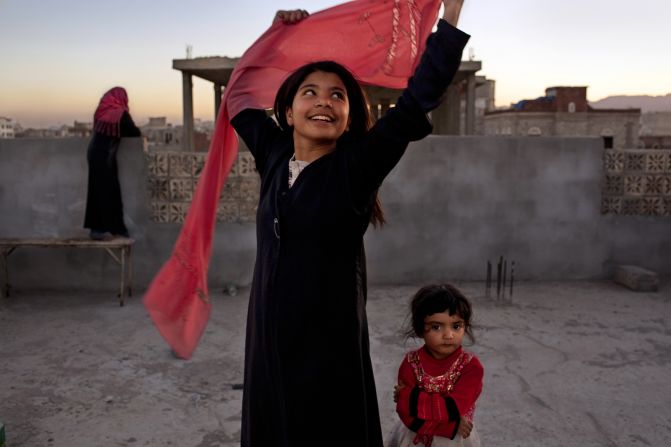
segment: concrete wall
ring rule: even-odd
[[[382,188],[381,195],[389,223],[381,230],[370,230],[366,237],[370,281],[376,283],[419,282],[442,279],[484,279],[486,260],[494,262],[500,254],[517,263],[516,276],[522,279],[561,278],[596,278],[610,274],[614,263],[632,263],[671,275],[671,221],[670,217],[601,215],[602,143],[599,138],[517,138],[432,136],[412,146]],[[87,236],[82,228],[87,184],[86,139],[34,140],[0,140],[0,237]],[[148,203],[147,164],[139,139],[128,139],[119,150],[120,175],[128,228],[137,242],[133,250],[134,283],[143,289],[168,256],[179,231],[179,224],[151,222]],[[116,289],[119,268],[103,250],[20,248],[10,256],[10,275],[16,288]],[[250,283],[255,253],[254,223],[218,223],[209,279],[214,288]]]
[[[28,140],[22,139],[0,141],[0,238],[21,237],[87,237],[88,232],[82,228],[84,218],[87,182],[86,152],[88,139],[67,139]],[[170,253],[182,225],[151,222],[150,216],[147,161],[139,138],[123,140],[118,154],[126,223],[132,237],[137,241],[133,248],[133,282],[138,289],[146,287]],[[12,285],[18,288],[62,287],[85,290],[107,288],[112,292],[118,287],[119,267],[109,255],[102,250],[31,248],[16,249],[9,258],[9,272]],[[214,249],[210,272],[211,283],[222,286],[229,283],[244,284],[250,283],[255,254],[255,228],[253,223],[241,224],[218,223],[214,242],[226,249]]]
[[[615,216],[601,214],[601,186],[603,171],[601,140],[597,138],[555,138],[431,137],[412,147],[384,185],[382,195],[389,222],[383,231],[369,231],[367,247],[371,280],[378,282],[401,282],[419,279],[484,279],[487,259],[496,264],[500,255],[516,262],[516,277],[525,279],[556,278],[595,278],[611,275],[614,263],[634,263],[667,274],[671,273],[671,217]]]

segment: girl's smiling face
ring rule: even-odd
[[[299,140],[312,145],[327,145],[332,144],[334,149],[336,142],[348,128],[350,122],[349,111],[349,102],[346,88],[339,76],[334,73],[319,71],[315,71],[307,76],[298,89],[291,106],[286,111],[287,123],[293,127],[294,142],[299,144]]]
[[[461,346],[465,332],[465,323],[462,317],[457,314],[451,315],[447,312],[441,312],[428,315],[424,320],[424,333],[423,337],[427,348],[430,354],[435,358],[441,360],[447,357],[454,352]]]

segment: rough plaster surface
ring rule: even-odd
[[[486,260],[495,261],[501,255],[516,262],[518,279],[573,279],[611,277],[615,264],[634,264],[667,276],[671,269],[671,217],[600,215],[603,171],[603,149],[599,138],[518,138],[433,136],[412,145],[383,185],[381,193],[389,224],[379,231],[369,230],[366,236],[369,276],[371,283],[386,284],[457,278],[469,280],[484,280]],[[82,226],[86,193],[86,139],[55,140],[0,140],[0,237],[86,236]],[[148,167],[139,139],[125,139],[119,151],[120,175],[128,228],[137,241],[133,250],[134,284],[145,288],[169,255],[180,228],[179,224],[152,222],[149,203]],[[113,290],[117,287],[118,267],[106,253],[96,250],[20,248],[10,256],[10,276],[17,289],[60,288],[67,290]],[[256,247],[254,223],[218,223],[209,275],[210,283],[220,289],[232,283],[243,287],[251,282]]]
[[[241,392],[233,387],[242,382],[244,330],[248,289],[231,296],[218,294],[213,300],[213,315],[197,352],[189,362],[175,359],[152,325],[137,297],[121,309],[109,294],[20,294],[0,303],[0,418],[5,423],[8,443],[12,447],[169,446],[200,447],[231,447],[239,445]],[[671,393],[668,376],[671,359],[671,284],[666,280],[657,293],[636,293],[610,282],[591,281],[518,283],[511,302],[485,297],[483,283],[464,283],[460,285],[474,302],[476,344],[467,348],[478,354],[485,368],[485,386],[474,418],[484,446],[662,446],[671,445],[671,422],[668,409]],[[420,284],[395,287],[372,287],[368,304],[372,356],[385,437],[396,422],[391,390],[402,354],[416,345],[413,341],[404,341],[400,333],[407,311],[407,301]]]

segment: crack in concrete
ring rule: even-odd
[[[586,412],[585,414],[592,424],[596,430],[606,442],[605,446],[610,447],[618,447],[617,443],[610,437],[608,433],[595,416],[590,412]]]

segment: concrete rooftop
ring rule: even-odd
[[[153,327],[137,296],[120,309],[113,292],[98,293],[36,292],[18,290],[12,298],[0,301],[0,420],[5,424],[9,446],[140,446],[227,447],[239,444],[241,394],[244,330],[248,289],[234,296],[215,292],[213,316],[198,350],[191,361],[176,360]],[[517,284],[512,304],[485,297],[482,283],[460,284],[473,299],[476,322],[476,344],[469,348],[479,356],[486,370],[484,391],[480,399],[475,421],[484,446],[671,446],[671,368],[671,283],[667,278],[658,293],[636,293],[609,282],[538,282]],[[406,285],[398,287],[372,287],[368,306],[372,349],[384,434],[388,433],[395,421],[392,387],[402,354],[415,346],[399,335],[406,313],[406,302],[420,285]]]

